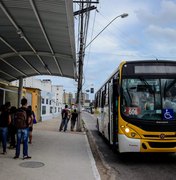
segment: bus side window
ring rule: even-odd
[[[106,99],[105,92],[106,91],[103,91],[101,97],[101,108],[104,108],[105,102],[105,97]]]

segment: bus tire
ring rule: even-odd
[[[97,123],[96,128],[97,126],[98,135],[102,135],[101,134],[99,130],[99,123],[97,118]]]
[[[109,145],[111,145],[110,140],[110,123],[108,123],[108,141]]]

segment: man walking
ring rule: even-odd
[[[25,98],[24,97],[21,101],[21,106],[17,111],[15,117],[15,125],[17,129],[17,138],[16,153],[14,159],[15,159],[19,158],[20,154],[20,149],[21,139],[23,142],[23,159],[29,159],[32,157],[28,156],[28,126],[31,122],[32,118],[31,113],[31,111],[27,109],[27,99]]]
[[[65,105],[65,107],[62,111],[61,116],[62,114],[62,120],[60,126],[59,131],[62,131],[64,127],[64,132],[67,130],[67,126],[70,116],[70,112],[68,108],[68,105]]]

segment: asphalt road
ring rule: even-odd
[[[103,160],[106,165],[110,167],[111,171],[112,174],[113,172],[113,179],[122,180],[175,180],[176,178],[176,153],[169,154],[159,153],[147,153],[143,154],[137,153],[127,153],[123,156],[118,153],[119,152],[114,152],[108,144],[98,133],[96,129],[96,120],[94,116],[89,113],[83,112],[83,118],[87,128],[91,133],[93,137],[96,144],[97,148],[100,153]]]

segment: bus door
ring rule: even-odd
[[[110,143],[113,144],[114,148],[116,146],[118,138],[117,139],[118,129],[118,122],[117,120],[118,116],[117,114],[118,110],[117,106],[118,94],[118,90],[117,79],[112,79],[109,85],[109,107],[110,105],[109,109],[110,113],[109,111],[110,125]]]

